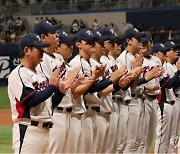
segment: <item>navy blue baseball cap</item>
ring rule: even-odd
[[[102,34],[98,31],[96,30],[92,32],[93,34],[96,38],[97,42],[101,43],[108,39],[108,36],[102,36]]]
[[[61,25],[60,24],[54,25],[53,25],[49,22],[45,20],[42,21],[35,25],[33,29],[33,33],[37,33],[39,35],[43,34],[47,34],[49,32],[55,31],[59,29]]]
[[[164,46],[168,49],[166,50],[176,49],[180,48],[180,44],[176,44],[172,41],[169,41],[164,44]]]
[[[62,31],[58,31],[57,33],[59,34],[59,39],[61,43],[66,43],[73,42],[75,39],[75,37],[69,37],[66,32]]]
[[[161,43],[156,43],[156,45],[155,43],[151,49],[151,53],[154,53],[161,52],[165,54],[166,54],[167,50],[167,48]]]
[[[76,35],[76,40],[77,42],[82,40],[86,41],[90,40],[95,39],[95,37],[91,31],[86,29],[83,29],[79,31]]]
[[[151,41],[152,41],[152,35],[147,31],[144,32],[145,36],[141,37],[141,42],[144,43]]]
[[[26,47],[32,47],[30,46],[34,47],[32,46],[37,47],[48,47],[51,45],[48,43],[42,43],[40,38],[39,35],[38,35],[34,33],[27,33],[29,34],[25,34],[19,41],[19,51],[21,51]]]
[[[123,37],[124,39],[133,38],[137,38],[138,39],[145,36],[145,33],[144,32],[140,32],[135,28],[129,28],[131,29],[127,29],[124,33]]]
[[[113,29],[110,29],[105,27],[99,30],[99,32],[104,36],[108,36],[109,39],[116,39],[118,37],[116,33],[115,33]]]

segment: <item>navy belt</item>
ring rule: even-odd
[[[174,105],[175,101],[166,101],[165,103],[172,105]]]
[[[70,108],[66,108],[65,111],[65,112],[69,112],[69,114],[72,110],[72,107],[68,107]],[[56,109],[60,111],[63,111],[65,109],[62,107],[57,107]]]
[[[129,105],[130,101],[131,100],[126,100],[124,101],[122,97],[112,97],[114,101],[115,99],[116,101],[122,103],[120,104]]]
[[[86,106],[86,109],[90,108],[95,111],[98,112],[100,112],[100,107],[96,106]]]
[[[175,94],[176,97],[180,97],[180,94]]]
[[[143,96],[144,95],[135,94],[131,94],[132,97],[142,98]]]
[[[48,129],[48,128],[52,128],[53,124],[52,122],[46,122],[42,123],[42,126],[41,127]],[[36,121],[33,121],[32,119],[31,124],[33,126],[34,126],[38,127],[40,122]]]
[[[157,99],[157,96],[159,95],[148,95],[148,97],[154,100],[155,99]]]

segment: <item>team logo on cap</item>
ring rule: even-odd
[[[117,36],[117,35],[113,29],[110,29],[110,31],[113,35]]]
[[[85,32],[89,35],[94,35],[90,32],[92,31],[89,31],[89,30]]]
[[[165,46],[161,43],[160,46],[163,47]]]
[[[134,31],[139,32],[135,27],[134,30]]]
[[[98,36],[102,36],[100,32],[98,30],[96,33]]]
[[[175,43],[173,42],[169,42],[173,45],[175,45]]]
[[[47,24],[52,25],[49,21],[46,21]]]
[[[64,34],[67,38],[67,33],[65,32],[63,32],[63,36]]]
[[[38,34],[37,36],[36,36],[39,41],[40,41],[40,38]]]

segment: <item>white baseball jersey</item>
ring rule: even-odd
[[[15,122],[23,118],[41,121],[50,121],[51,119],[51,109],[47,106],[47,102],[49,103],[51,98],[50,98],[43,102],[39,103],[39,105],[30,108],[26,106],[23,103],[29,99],[34,92],[41,90],[48,86],[48,82],[46,78],[43,74],[40,75],[26,67],[19,65],[12,71],[9,77],[8,82],[8,93],[10,100],[12,112],[12,120]]]
[[[155,56],[152,56],[152,55],[148,58],[144,57],[143,64],[142,63],[143,71],[143,76],[145,76],[145,73],[151,70],[156,66],[162,67],[162,64],[159,58]],[[149,81],[149,82],[144,85],[148,85],[159,86],[160,88],[160,82],[159,84],[160,79],[158,78],[156,78]],[[160,93],[160,89],[152,92],[147,92],[148,95],[158,95]]]
[[[69,88],[66,92],[66,93],[61,101],[61,103],[57,106],[60,107],[70,107],[74,106],[74,100],[70,89]],[[67,63],[66,66],[66,72],[67,72],[72,69]],[[67,73],[65,75],[67,78]]]
[[[116,59],[117,61],[118,62],[122,65],[125,64],[127,65],[127,70],[132,70],[132,62],[134,58],[134,56],[125,50],[119,55],[120,56]],[[123,96],[122,96],[124,100],[131,100],[131,88],[129,87],[128,89],[123,91]]]
[[[109,55],[108,56],[108,57],[111,63],[111,68],[112,72],[113,72],[120,68],[121,66],[121,64],[113,57]],[[123,93],[123,90],[120,89],[118,92],[116,92],[115,96],[120,97],[122,97]]]
[[[114,103],[113,105],[112,93],[110,93],[104,96],[101,96],[102,103],[101,110],[101,111],[106,112],[114,112],[115,110]],[[106,67],[106,69],[104,75],[105,78],[109,78],[112,72],[113,72],[111,68],[111,62],[108,57],[107,57],[103,55],[100,59],[100,62],[103,64],[107,64]]]
[[[39,72],[43,72],[48,79],[49,79],[53,72],[56,68],[60,68],[60,72],[63,73],[67,72],[66,71],[66,65],[62,56],[56,53],[53,53],[52,55],[45,52],[44,51],[43,58],[42,62],[41,62],[37,65],[36,70]]]
[[[179,87],[175,89],[175,94],[180,94],[180,86],[177,86]],[[172,66],[174,67],[174,71],[177,72],[177,68],[175,64]]]
[[[171,79],[174,75],[177,69],[171,64],[167,62],[166,61],[163,65],[163,66],[168,74],[169,74],[169,75]],[[175,95],[173,91],[173,88],[169,89],[167,88],[165,89],[166,95],[166,101],[175,101]]]
[[[66,64],[63,58],[60,54],[54,53],[52,54],[54,55],[51,55],[45,52],[43,55],[43,61],[39,64],[37,65],[36,69],[38,73],[44,73],[47,78],[49,79],[53,72],[56,68],[60,68],[60,72],[64,74],[65,76],[67,72]],[[69,100],[72,100],[72,95],[70,90],[69,89],[66,93],[66,94],[61,101],[61,103],[57,106],[62,107],[71,107],[75,104],[72,103],[74,102]]]
[[[78,66],[81,66],[81,68],[79,72],[79,75],[81,75],[85,73],[88,75],[90,75],[91,67],[89,62],[84,59],[79,55],[77,55],[70,61],[69,65],[74,68]],[[83,95],[81,96],[75,100],[74,112],[78,114],[83,113],[86,111],[85,104],[83,97]]]

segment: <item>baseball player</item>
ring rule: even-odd
[[[66,149],[67,144],[68,146],[68,141],[67,141],[69,129],[70,118],[70,114],[74,105],[73,97],[72,96],[70,88],[66,93],[66,94],[61,101],[61,103],[55,109],[53,113],[53,121],[54,125],[50,132],[49,138],[50,140],[50,152],[53,153],[62,153],[64,148],[64,152]],[[61,55],[63,58],[66,64],[66,71],[68,72],[71,70],[68,64],[67,63],[68,59],[72,56],[72,47],[71,43],[74,39],[74,37],[68,37],[66,33],[63,31],[59,31],[58,34],[60,42],[57,48],[55,48],[55,52]],[[66,72],[66,79],[68,75]]]
[[[120,109],[119,114],[120,112],[120,116],[118,127],[119,135],[119,139],[118,143],[117,152],[131,152],[134,148],[136,140],[138,129],[138,124],[140,115],[140,111],[138,103],[140,100],[139,94],[137,93],[133,94],[134,97],[131,96],[131,88],[127,88],[129,89],[123,91],[123,94],[121,98]],[[135,59],[134,56],[135,54],[139,53],[139,52],[141,48],[140,39],[145,34],[141,32],[134,28],[132,28],[127,30],[124,33],[124,37],[126,44],[126,50],[123,51],[117,59],[117,61],[121,64],[125,64],[127,65],[127,69],[130,70],[134,69],[134,68],[142,65],[142,57],[137,55]],[[141,71],[138,73],[141,73],[142,69]],[[133,61],[134,58],[134,63]]]
[[[41,38],[42,42],[51,43],[50,47],[46,48],[44,53],[42,62],[37,66],[36,70],[41,73],[45,74],[45,75],[48,79],[56,68],[59,68],[61,73],[66,76],[67,71],[65,62],[62,56],[56,53],[55,54],[55,49],[58,48],[59,43],[59,39],[58,35],[56,31],[57,30],[59,29],[59,25],[52,25],[47,21],[42,21],[40,22],[34,26],[33,31],[34,32],[38,34]],[[52,134],[50,131],[50,138],[49,136],[50,142],[50,152],[61,152],[63,148],[66,132],[66,120],[64,120],[68,118],[68,114],[72,108],[73,103],[70,99],[67,103],[66,101],[67,106],[63,103],[61,107],[56,107],[56,108],[49,106],[54,109],[55,109],[55,113],[60,112],[57,117],[56,113],[53,119],[53,120],[55,124],[55,128],[52,130]],[[58,143],[56,142],[56,138],[54,136],[54,129],[56,130],[57,126],[60,122],[61,126],[58,131],[59,133],[57,136],[61,135],[62,139],[58,141],[60,142]],[[70,77],[65,81],[70,83],[71,79],[75,78],[76,75],[73,76],[71,73],[71,77]],[[71,96],[70,91],[68,91],[65,96],[66,96],[64,99]],[[58,116],[59,120],[56,120]]]
[[[175,152],[175,139],[177,135],[178,137],[179,130],[178,130],[179,125],[179,121],[180,109],[179,104],[178,97],[177,98],[173,106],[173,110],[171,126],[170,133],[170,138],[169,153],[171,153]],[[178,50],[180,47],[180,45],[173,43],[175,42],[169,41],[164,44],[167,49],[167,50],[171,50],[169,51],[167,56],[169,57],[169,56],[173,56],[174,51],[175,52],[177,56]],[[176,67],[178,67],[178,64],[176,65],[172,63],[174,62],[171,62],[171,63],[173,67],[171,70],[173,76],[177,71],[178,70],[180,70]],[[179,95],[177,95],[179,86],[179,82],[176,82],[175,86],[173,86],[174,92],[176,97],[177,96]],[[170,52],[172,52],[171,55],[170,54]],[[178,63],[180,62],[176,62]],[[172,144],[174,143],[174,145]]]
[[[98,93],[99,98],[101,99],[102,103],[100,107],[100,112],[98,112],[97,117],[96,124],[97,128],[97,132],[96,132],[94,141],[93,150],[92,152],[105,152],[110,151],[110,146],[109,146],[111,136],[114,136],[115,132],[111,131],[111,134],[110,131],[110,117],[112,110],[110,110],[110,106],[113,106],[112,97],[109,97],[114,90],[118,90],[116,88],[120,89],[120,87],[119,86],[115,86],[115,83],[113,83],[105,89],[99,92]],[[94,66],[94,67],[101,64],[100,59],[101,58],[103,53],[105,54],[108,50],[106,49],[109,43],[109,48],[109,49],[113,50],[112,45],[113,47],[113,43],[111,43],[107,42],[110,41],[112,37],[117,38],[116,37],[115,35],[112,36],[112,31],[111,33],[109,29],[104,29],[103,32],[104,32],[103,35],[106,32],[110,34],[110,36],[103,36],[98,32],[96,31],[94,32],[98,39],[96,40],[98,40],[95,45],[95,51],[92,55],[90,61],[92,66]],[[107,76],[108,78],[109,76],[109,72],[114,72],[110,74],[110,79],[113,81],[117,80],[121,74],[125,71],[126,67],[122,67],[119,69],[110,69],[110,60],[109,59],[107,63],[107,67],[110,70],[106,69],[105,73],[103,77]],[[127,80],[128,76],[127,76],[123,78]],[[117,127],[117,123],[113,126]],[[113,140],[112,141],[112,147],[113,145]],[[111,139],[115,139],[115,138],[116,137],[112,138]],[[121,87],[124,87],[121,85],[120,83]],[[105,50],[105,52],[104,53],[103,51]],[[127,82],[125,85],[128,84]],[[104,45],[104,49],[103,47]]]
[[[144,76],[146,81],[144,94],[146,95],[143,105],[143,112],[144,110],[142,122],[140,125],[141,129],[139,127],[139,134],[141,134],[141,136],[139,136],[140,146],[137,152],[141,152],[148,153],[153,139],[153,134],[155,133],[157,121],[157,106],[158,102],[157,97],[160,92],[160,88],[159,77],[163,75],[164,71],[162,67],[162,64],[159,58],[156,57],[151,55],[152,37],[150,33],[149,32],[145,32],[145,36],[141,39],[143,46],[142,53],[144,56],[144,58],[142,66],[144,70],[143,76]],[[152,73],[153,77],[149,77],[149,73]],[[164,48],[161,49],[164,50]]]
[[[39,36],[33,33],[30,33],[25,35],[20,39],[19,44],[19,48],[21,59],[20,65],[15,68],[11,73],[8,80],[8,93],[11,104],[12,115],[12,119],[14,123],[13,130],[13,145],[14,153],[40,153],[49,152],[48,149],[49,140],[48,137],[49,133],[49,129],[52,128],[53,124],[51,121],[51,114],[52,110],[48,108],[47,104],[52,100],[52,106],[57,106],[60,102],[63,97],[65,91],[60,88],[62,92],[59,91],[58,86],[59,86],[60,72],[57,68],[50,77],[48,82],[47,79],[43,74],[37,74],[36,69],[37,64],[42,60],[43,52],[43,47],[48,47],[49,44],[41,42]]]
[[[161,84],[161,92],[162,94],[160,99],[159,97],[159,104],[160,108],[158,108],[157,121],[157,130],[156,128],[157,137],[155,147],[155,152],[158,153],[167,153],[169,149],[170,137],[170,129],[173,111],[173,105],[175,102],[175,95],[171,87],[173,86],[165,86],[166,82],[167,84],[169,79],[168,77],[168,76],[173,77],[174,74],[176,74],[178,79],[179,76],[177,71],[177,73],[175,73],[175,69],[173,65],[171,64],[176,60],[177,56],[177,54],[173,49],[172,51],[170,47],[166,53],[166,60],[163,65],[168,74],[167,78],[168,78],[165,82],[162,79]],[[168,46],[167,47],[168,49]]]
[[[93,139],[93,133],[95,129],[94,125],[96,117],[96,112],[98,112],[99,108],[99,104],[98,104],[90,99],[89,101],[87,97],[88,93],[93,93],[103,89],[108,86],[111,82],[110,80],[107,80],[101,83],[96,82],[96,78],[97,78],[103,74],[105,68],[105,64],[95,68],[93,72],[92,72],[95,76],[95,80],[93,82],[80,86],[77,87],[73,92],[73,96],[76,102],[73,113],[75,114],[73,115],[71,114],[69,138],[69,145],[67,153],[68,152],[90,152],[92,151]],[[91,67],[89,60],[91,55],[94,51],[94,47],[95,43],[94,36],[89,30],[85,29],[84,29],[80,31],[79,31],[76,36],[76,46],[78,49],[79,54],[72,59],[69,64],[71,67],[75,67],[79,65],[81,66],[80,72],[79,73],[80,75],[85,74],[90,77],[91,73]]]

